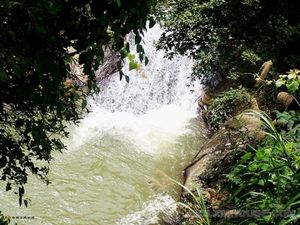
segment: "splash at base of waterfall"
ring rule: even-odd
[[[146,203],[143,205],[141,210],[128,215],[121,219],[117,224],[118,225],[129,225],[133,224],[138,225],[153,224],[157,224],[161,221],[160,215],[166,215],[166,216],[174,214],[176,211],[176,205],[174,199],[167,195],[163,195],[159,194],[154,197],[151,201]]]
[[[34,220],[24,222],[34,225],[74,224],[105,225],[121,224],[126,225],[138,224],[147,225],[158,223],[160,212],[173,212],[177,186],[167,183],[165,177],[159,175],[156,171],[161,171],[168,176],[180,181],[183,168],[197,151],[203,140],[203,124],[197,119],[196,100],[202,89],[198,85],[187,87],[190,82],[187,78],[192,71],[192,61],[185,57],[178,56],[171,60],[165,59],[163,52],[157,51],[153,45],[153,41],[158,39],[161,31],[157,26],[145,33],[145,50],[150,62],[148,66],[143,68],[143,76],[137,71],[126,71],[130,77],[129,85],[124,80],[120,81],[118,73],[100,83],[101,92],[99,96],[91,98],[89,102],[91,113],[87,114],[78,126],[69,126],[70,137],[64,141],[68,148],[63,154],[55,154],[50,170],[49,178],[52,183],[47,187],[35,178],[30,178],[26,193],[31,200],[31,206],[25,209],[18,207],[17,197],[1,192],[2,205],[1,212],[13,216],[35,216]],[[24,221],[15,221],[20,224]]]

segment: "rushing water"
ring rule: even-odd
[[[115,74],[100,84],[101,92],[99,96],[90,100],[90,107],[91,113],[87,114],[78,126],[70,126],[71,136],[64,142],[69,148],[62,154],[55,154],[49,177],[52,183],[47,186],[34,177],[30,178],[26,189],[27,195],[31,200],[31,205],[27,208],[18,206],[17,197],[12,193],[6,193],[1,188],[1,209],[4,214],[15,216],[33,216],[35,219],[14,219],[18,224],[49,225],[69,224],[88,225],[139,224],[143,225],[159,223],[159,213],[172,210],[176,196],[176,189],[166,176],[180,180],[182,176],[182,170],[197,150],[203,140],[202,123],[197,119],[196,106],[196,100],[201,91],[200,87],[187,87],[189,81],[186,77],[191,73],[192,60],[182,57],[176,57],[172,60],[163,59],[163,52],[156,51],[152,42],[160,36],[160,30],[157,26],[148,31],[145,37],[145,49],[151,63],[141,71],[130,73],[130,83],[128,84],[123,80],[119,82],[119,75]]]

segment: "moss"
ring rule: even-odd
[[[206,120],[207,123],[211,129],[216,130],[220,128],[229,118],[236,115],[240,112],[250,107],[251,105],[251,96],[245,88],[238,88],[236,89],[232,89],[228,91],[224,92],[220,94],[213,100],[211,104],[207,109],[207,110],[203,112],[203,116]]]

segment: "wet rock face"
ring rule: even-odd
[[[118,72],[118,66],[117,66],[121,59],[120,54],[113,51],[111,47],[112,46],[103,46],[103,48],[104,56],[103,61],[99,68],[95,73],[95,77],[94,80],[97,84],[103,80],[113,74],[117,72]],[[77,86],[83,87],[87,86],[88,80],[88,76],[83,73],[83,65],[79,65],[79,55],[77,54],[73,56],[73,61],[69,64],[71,72],[70,73],[70,77],[66,82],[66,83]],[[71,48],[70,47],[69,52],[75,51],[76,50]]]
[[[245,133],[238,129],[228,127],[217,131],[203,146],[199,152],[195,157],[191,163],[185,170],[185,185],[192,190],[196,183],[196,185],[201,188],[213,187],[216,182],[221,180],[225,172],[234,162],[236,154],[245,150],[247,141],[249,144],[249,137],[246,136]]]
[[[111,46],[107,46],[103,48],[104,50],[104,56],[103,63],[96,72],[96,77],[95,79],[97,83],[100,82],[111,75],[118,71],[118,66],[117,68],[118,63],[121,59],[120,54],[118,53],[113,52],[110,47]]]
[[[226,123],[225,127],[215,132],[202,147],[189,166],[187,166],[184,172],[185,178],[184,186],[193,191],[197,188],[201,190],[205,199],[206,209],[211,210],[223,208],[229,195],[227,191],[220,191],[218,190],[226,185],[226,179],[225,175],[229,172],[230,167],[234,164],[238,154],[242,153],[247,147],[247,143],[253,143],[255,142],[248,134],[235,118],[234,118]],[[183,209],[180,211],[182,220],[193,221],[193,215],[191,215],[189,211]],[[181,201],[195,204],[188,193],[183,191]]]
[[[188,188],[192,188],[195,181],[202,188],[206,188],[210,182],[215,178],[223,171],[225,166],[224,163],[227,161],[232,161],[232,153],[233,149],[231,147],[233,143],[231,141],[237,142],[232,139],[237,139],[240,134],[236,132],[229,132],[222,129],[215,133],[208,143],[203,146],[190,165],[186,168],[185,172],[186,178],[185,184]]]

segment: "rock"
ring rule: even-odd
[[[300,105],[296,98],[292,95],[286,92],[282,92],[278,93],[277,97],[277,101],[281,104],[285,106],[285,109],[289,109],[298,110],[300,107]]]
[[[260,120],[256,118],[245,118],[246,115],[241,114],[245,120],[241,122],[238,118],[242,116],[234,117],[227,121],[224,128],[216,131],[212,137],[205,143],[189,165],[184,169],[185,180],[184,185],[191,189],[196,185],[201,188],[206,188],[208,187],[213,188],[218,181],[224,178],[224,173],[235,161],[236,155],[246,150],[248,145],[255,146],[261,141],[261,133],[266,134],[260,129],[262,124]]]
[[[116,72],[118,72],[118,68],[117,67],[118,63],[121,59],[120,54],[118,54],[112,51],[110,47],[111,46],[108,46],[104,47],[104,57],[102,65],[99,68],[96,72],[96,77],[95,79],[97,83],[102,81],[103,80]]]
[[[118,71],[117,65],[121,59],[120,54],[118,53],[113,52],[110,46],[103,46],[103,50],[104,54],[103,62],[99,67],[99,68],[95,73],[95,82],[99,83],[100,82],[111,75]],[[75,53],[72,59],[73,60],[69,63],[70,71],[70,78],[65,82],[69,85],[70,84],[81,87],[87,86],[88,81],[88,77],[87,75],[83,73],[83,65],[79,65],[79,55]],[[74,48],[68,48],[68,53],[72,53],[76,51]]]
[[[250,98],[248,104],[243,106],[239,104],[234,117],[231,116],[224,124],[222,128],[218,130],[206,141],[192,161],[184,170],[184,185],[189,189],[196,192],[196,187],[203,191],[205,199],[205,205],[208,210],[213,210],[227,207],[226,201],[230,195],[227,191],[221,190],[227,183],[226,175],[236,162],[237,158],[251,146],[256,146],[265,135],[260,118],[250,113],[251,111],[247,114],[243,113],[239,114],[240,112],[245,111],[248,107],[255,111],[259,112],[260,111],[258,103],[256,99],[252,98],[250,102]],[[188,204],[193,204],[193,200],[187,191],[183,190],[181,201],[190,203]],[[183,220],[188,220],[194,216],[189,214],[188,218]],[[181,215],[188,212],[182,210]]]
[[[203,110],[206,110],[208,106],[209,106],[211,101],[213,97],[208,90],[209,89],[204,89],[204,90],[203,94],[199,97],[198,104],[199,108]]]
[[[201,188],[211,187],[211,185],[221,174],[222,176],[224,172],[234,161],[234,156],[233,151],[235,151],[234,146],[241,145],[245,140],[245,135],[241,132],[237,130],[223,129],[216,132],[202,148],[190,164],[185,170],[185,181],[184,185],[191,189],[195,186],[195,182]]]
[[[272,67],[273,63],[272,60],[268,60],[270,61],[266,61],[261,67],[258,74],[258,78],[256,79],[257,83],[258,84],[265,80],[265,79],[267,75],[270,71]]]
[[[252,144],[254,145],[260,142],[265,135],[265,132],[261,129],[262,125],[262,121],[256,116],[244,114],[242,113],[228,120],[223,128],[217,131],[202,147],[198,153],[184,171],[185,179],[184,185],[191,189],[193,189],[195,183],[202,188],[212,187],[212,183],[218,180],[225,170],[231,166],[234,162],[235,155],[237,151],[242,151],[246,149],[248,144]],[[251,98],[251,108],[256,111],[260,111],[256,98]]]

